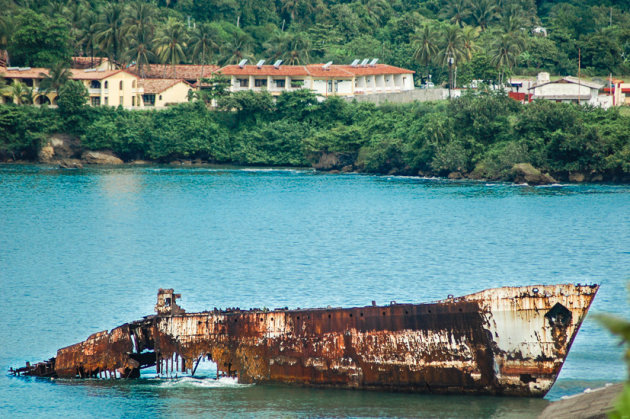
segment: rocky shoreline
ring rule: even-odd
[[[0,161],[0,164],[37,164],[56,165],[62,169],[80,169],[86,166],[155,165],[186,166],[202,166],[217,163],[198,159],[189,160],[184,159],[167,162],[144,160],[133,160],[125,162],[111,151],[105,150],[84,150],[78,138],[63,134],[57,134],[50,137],[47,143],[41,149],[36,160],[29,161],[19,160],[10,160]],[[622,178],[608,177],[601,173],[584,173],[580,172],[566,173],[546,173],[534,167],[529,163],[520,163],[514,165],[510,171],[500,178],[491,178],[476,170],[468,173],[461,171],[446,173],[425,172],[411,173],[404,169],[395,168],[388,172],[379,174],[394,176],[411,176],[447,178],[453,180],[464,180],[510,182],[534,186],[556,184],[560,182],[567,183],[614,183],[625,184],[630,183],[630,178]],[[367,173],[358,166],[354,158],[334,153],[323,153],[318,156],[313,156],[312,168],[318,171],[332,174],[343,173]]]

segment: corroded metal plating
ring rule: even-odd
[[[566,285],[505,287],[426,304],[395,304],[367,307],[263,311],[219,310],[188,314],[176,304],[177,295],[171,289],[158,291],[157,315],[91,335],[86,341],[58,350],[56,358],[13,371],[25,375],[69,377],[138,377],[140,369],[155,365],[158,373],[181,372],[194,373],[198,361],[205,357],[216,362],[220,374],[235,376],[243,383],[277,382],[319,386],[441,393],[472,393],[542,397],[553,385],[578,330],[598,289],[597,285]]]

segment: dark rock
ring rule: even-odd
[[[530,185],[542,185],[556,183],[557,181],[552,177],[548,174],[544,174],[539,170],[535,168],[529,163],[521,163],[515,164],[512,168],[512,173],[513,181],[517,183],[526,183]]]
[[[65,169],[79,169],[84,168],[82,164],[79,160],[75,159],[63,159],[59,161],[59,167]]]
[[[461,179],[465,178],[464,177],[461,172],[451,172],[450,174],[449,172],[448,178],[454,180]]]
[[[342,173],[338,170],[330,170],[329,173],[333,174],[337,174]]]
[[[591,181],[594,182],[602,182],[603,180],[603,175],[601,174],[593,174],[591,178]]]
[[[169,163],[169,165],[174,166],[181,166],[182,164],[182,162],[178,160],[174,160]]]
[[[87,151],[82,154],[82,159],[85,163],[90,164],[118,165],[123,164],[122,160],[114,155],[110,152],[102,151]]]
[[[143,160],[135,160],[131,162],[128,164],[135,165],[148,165],[152,164],[151,162]]]
[[[79,138],[77,137],[66,134],[61,134],[53,134],[48,140],[48,145],[53,147],[55,157],[62,159],[75,158],[81,156],[81,143]]]
[[[343,167],[342,166],[341,172],[345,173],[352,172],[354,170],[353,165],[347,165]]]

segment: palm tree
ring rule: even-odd
[[[500,84],[502,83],[504,71],[511,69],[517,62],[518,57],[521,51],[521,49],[518,43],[511,34],[502,34],[492,44],[492,54],[491,62],[500,72]]]
[[[220,62],[224,65],[237,63],[245,58],[250,59],[254,58],[251,52],[252,44],[252,39],[248,34],[244,32],[232,34],[232,38],[221,46],[221,51]]]
[[[186,40],[187,36],[184,24],[171,17],[168,19],[163,27],[159,29],[158,34],[154,41],[157,54],[161,62],[172,64],[174,78],[176,73],[175,65],[186,59],[185,49],[187,45]]]
[[[300,32],[301,33],[292,33],[286,38],[284,43],[285,49],[281,57],[287,65],[294,65],[307,64],[310,59],[310,54],[311,46],[310,41],[304,33]]]
[[[448,25],[443,29],[440,50],[438,57],[438,61],[443,67],[449,64],[448,59],[453,57],[453,65],[457,65],[460,61],[465,61],[467,54],[463,35],[463,31],[458,25]]]
[[[469,0],[450,0],[447,4],[443,11],[442,15],[450,19],[450,23],[463,27],[465,20],[470,16],[471,12],[471,6]]]
[[[303,0],[282,0],[281,3],[282,3],[281,10],[283,12],[288,13],[291,19],[291,22],[295,21],[296,16],[298,15],[300,6],[303,2]]]
[[[97,37],[97,28],[98,18],[96,14],[92,12],[88,12],[83,16],[81,25],[82,29],[80,33],[80,42],[84,50],[88,55],[91,59],[91,67],[94,67],[94,60],[95,50],[98,46]]]
[[[149,63],[157,58],[152,49],[152,39],[149,34],[149,29],[146,26],[142,29],[138,29],[132,38],[128,47],[125,52],[125,59],[130,62],[135,61],[139,75],[143,78],[146,76],[144,69]]]
[[[53,66],[48,73],[49,74],[43,73],[38,74],[42,77],[42,79],[39,85],[39,90],[46,94],[53,92],[58,92],[63,85],[67,83],[72,76],[71,72],[68,68],[65,63],[60,61]]]
[[[371,19],[375,23],[380,26],[384,19],[384,17],[391,13],[391,7],[390,3],[386,0],[362,0],[363,6],[367,14]]]
[[[27,86],[22,82],[18,81],[14,81],[10,86],[9,95],[14,98],[16,104],[20,105],[23,104],[33,104],[33,90]]]
[[[481,31],[485,31],[490,23],[491,23],[498,17],[497,10],[497,6],[493,0],[473,0],[471,6],[471,18],[473,23],[481,28]]]
[[[310,59],[311,44],[309,39],[304,32],[295,33],[283,32],[278,32],[266,45],[266,53],[272,60],[281,59],[288,65],[297,65],[309,63]]]
[[[102,12],[101,19],[95,24],[96,40],[100,50],[108,56],[111,62],[119,63],[124,49],[125,36],[127,32],[127,28],[124,24],[125,14],[125,9],[123,4],[119,3],[107,3]]]
[[[142,32],[149,37],[153,37],[155,27],[154,22],[156,14],[156,9],[152,4],[140,1],[136,1],[131,7],[123,23],[128,33],[132,35]]]
[[[465,58],[467,61],[472,59],[473,54],[480,48],[474,43],[479,34],[479,30],[477,27],[469,26],[464,26],[462,33],[462,40],[465,54]]]
[[[199,78],[204,77],[204,65],[207,64],[209,59],[218,48],[218,43],[214,40],[215,34],[211,25],[204,23],[194,28],[190,41],[191,54],[193,61],[201,64],[201,72]]]
[[[439,47],[436,42],[437,34],[432,26],[426,24],[421,28],[416,30],[416,31],[412,38],[412,45],[414,52],[413,57],[417,62],[426,67],[428,72],[429,64],[435,60],[439,52]]]

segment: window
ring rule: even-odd
[[[238,79],[239,87],[243,88],[244,87],[249,87],[249,79]]]
[[[104,98],[104,104],[107,105],[108,105],[108,98],[106,95]]]
[[[94,106],[100,106],[100,97],[91,97],[91,105]]]
[[[154,106],[155,104],[155,94],[144,94],[143,96],[142,94],[144,105],[147,106]]]
[[[255,87],[266,87],[267,85],[267,79],[255,79]]]
[[[304,80],[291,80],[291,87],[294,88],[301,88],[304,84]]]
[[[119,105],[123,105],[124,104],[123,97],[124,96],[120,96],[119,99]]]
[[[284,88],[285,86],[285,80],[275,80],[276,87],[279,88]]]
[[[333,82],[332,80],[328,80],[327,92],[331,93],[333,90]]]
[[[92,80],[90,83],[90,88],[95,89],[99,89],[101,88],[101,84],[100,82],[96,80]],[[107,82],[105,82],[105,88],[107,88]]]
[[[108,81],[105,81],[104,84],[104,88],[107,89],[108,89]]]
[[[122,90],[123,90],[123,83],[122,79],[119,83],[119,89]]]
[[[159,95],[159,100],[162,100],[162,95]]]
[[[135,101],[136,97],[134,96],[132,96],[132,106],[135,106]]]

